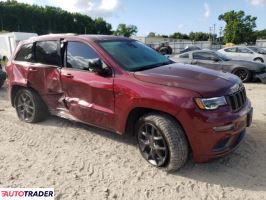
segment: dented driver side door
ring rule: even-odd
[[[65,46],[64,61],[64,66],[61,70],[61,77],[62,87],[65,96],[64,100],[66,103],[67,108],[72,116],[78,120],[91,124],[112,130],[114,125],[114,103],[113,80],[113,76],[105,77],[97,74],[89,70],[88,65],[90,59],[94,59],[100,57],[96,52],[89,44],[78,41],[64,41]]]

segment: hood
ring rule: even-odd
[[[266,65],[265,64],[251,61],[239,60],[229,60],[231,61],[226,61],[226,63],[234,65],[244,66],[250,68],[248,69],[254,70],[258,72],[264,71],[266,69]]]
[[[237,77],[231,74],[219,72],[201,67],[192,65],[174,63],[174,64],[167,65],[155,68],[134,73],[135,78],[142,81],[171,87],[175,87],[190,90],[195,92],[205,97],[211,97],[222,96],[231,93],[233,88],[241,84],[241,80]]]

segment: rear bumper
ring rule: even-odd
[[[197,162],[206,162],[210,160],[224,156],[230,153],[238,148],[245,136],[246,128],[250,126],[252,122],[253,110],[249,101],[248,100],[246,104],[238,113],[233,113],[225,108],[215,112],[199,111],[195,113],[195,117],[192,123],[194,126],[190,128],[191,132],[188,132],[184,126],[186,132],[192,149],[194,160]]]
[[[255,78],[254,76],[255,79],[259,79],[261,82],[266,84],[266,73],[262,73],[264,74],[255,74]]]

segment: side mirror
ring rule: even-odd
[[[219,62],[221,60],[215,57],[211,59],[215,62]]]
[[[109,67],[105,66],[104,65],[101,59],[100,58],[96,58],[94,59],[90,59],[88,63],[88,66],[89,70],[101,75],[110,76],[112,74],[112,70]]]

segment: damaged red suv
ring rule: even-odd
[[[239,78],[230,74],[215,71],[196,66],[177,64],[143,44],[132,39],[112,36],[59,34],[36,37],[20,43],[6,67],[10,92],[11,102],[17,112],[19,119],[29,123],[37,122],[45,119],[50,114],[103,128],[120,134],[127,133],[133,133],[136,137],[141,154],[151,164],[169,171],[178,170],[187,160],[190,152],[196,162],[203,162],[226,155],[236,149],[244,137],[246,128],[252,123],[252,109],[251,104],[246,95],[245,89]]]

